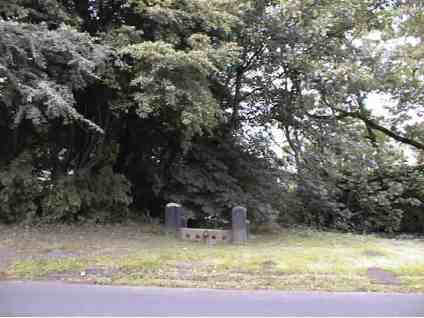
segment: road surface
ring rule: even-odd
[[[57,282],[0,282],[0,316],[21,315],[44,316],[186,316],[343,316],[424,316],[424,294],[389,294],[367,293],[338,293],[259,291],[212,290],[204,289],[181,289],[159,288],[127,287],[68,284]]]

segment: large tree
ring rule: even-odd
[[[224,0],[97,0],[83,1],[61,0],[38,1],[14,0],[0,4],[0,80],[0,150],[0,203],[2,220],[17,221],[26,219],[73,220],[88,218],[103,220],[121,220],[131,214],[161,216],[166,201],[178,201],[199,217],[213,216],[226,219],[231,206],[242,204],[248,207],[250,216],[256,223],[282,220],[350,230],[396,231],[404,224],[409,212],[422,208],[422,168],[408,166],[395,145],[403,144],[420,150],[424,148],[420,126],[409,121],[411,114],[420,115],[423,95],[421,9],[419,4],[401,1],[367,0],[343,1],[289,0],[236,1]],[[377,112],[379,106],[370,104],[368,96],[383,93],[391,99],[386,118]],[[282,156],[275,156],[275,140],[281,146]]]

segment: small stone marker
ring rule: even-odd
[[[247,216],[247,212],[246,208],[239,206],[232,208],[232,220],[233,242],[236,243],[242,243],[246,241],[247,241],[247,221],[246,223]]]
[[[176,235],[179,229],[182,225],[182,213],[183,215],[182,207],[180,204],[174,203],[169,203],[166,205],[165,212],[165,231],[167,234],[171,233]]]
[[[368,276],[372,283],[378,284],[395,285],[401,285],[401,283],[400,279],[391,272],[377,267],[372,267],[367,269],[367,276]]]

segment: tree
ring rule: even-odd
[[[421,5],[402,1],[367,0],[343,1],[292,0],[288,1],[172,0],[61,0],[37,1],[14,0],[0,4],[0,27],[4,37],[0,38],[0,171],[5,180],[0,187],[0,204],[3,220],[12,222],[28,218],[52,221],[73,221],[88,218],[99,220],[119,220],[134,215],[162,216],[163,204],[171,200],[180,202],[201,219],[211,215],[226,219],[233,204],[246,205],[253,220],[259,223],[285,219],[317,226],[360,231],[397,231],[423,202],[421,187],[413,185],[422,177],[420,167],[410,167],[404,163],[404,156],[392,145],[400,143],[424,150],[420,125],[407,122],[410,112],[420,112],[423,90],[422,72]],[[388,107],[392,118],[379,117],[366,98],[375,93],[389,95],[394,103]],[[282,131],[283,158],[279,158],[272,152],[274,129]],[[31,198],[27,205],[22,197]]]
[[[114,198],[117,205],[125,201],[124,208],[130,201],[125,179],[108,175],[104,167],[108,165],[101,156],[110,146],[110,135],[107,127],[112,115],[107,105],[94,103],[87,107],[90,91],[102,92],[102,78],[106,79],[108,64],[112,57],[111,50],[95,43],[88,35],[79,33],[67,27],[51,30],[46,26],[0,21],[0,30],[6,35],[0,39],[0,79],[0,107],[2,114],[1,128],[3,141],[0,162],[5,174],[1,189],[3,218],[7,221],[25,219],[48,215],[49,219],[73,219],[85,210],[87,206],[95,211],[94,204],[101,205],[88,195],[95,185],[80,185],[79,190],[74,190],[81,178],[93,180],[104,175],[111,180],[116,180],[116,186],[124,189]],[[27,202],[19,203],[19,191],[27,191]],[[29,203],[32,209],[26,208]],[[108,206],[112,209],[113,203]]]
[[[239,77],[238,91],[246,91],[238,107],[255,125],[276,124],[284,131],[289,150],[288,158],[292,157],[296,165],[300,196],[314,216],[315,222],[323,226],[335,226],[339,228],[392,231],[399,228],[402,217],[393,194],[387,191],[390,186],[386,185],[374,193],[378,196],[374,205],[365,196],[375,176],[379,176],[383,183],[392,181],[381,178],[392,162],[387,158],[387,140],[378,136],[384,135],[396,141],[422,149],[423,144],[408,132],[402,132],[402,124],[406,118],[405,113],[419,106],[416,98],[421,90],[422,81],[416,80],[410,85],[409,69],[415,64],[406,62],[404,56],[399,56],[387,48],[382,41],[367,39],[369,32],[380,32],[386,41],[399,37],[395,25],[400,19],[397,4],[381,1],[354,1],[348,4],[341,2],[290,1],[271,5],[265,19],[261,16],[249,25],[261,31],[262,35],[249,44],[248,54],[256,63]],[[395,120],[385,123],[382,118],[375,117],[366,104],[366,96],[374,92],[387,93],[400,102],[392,109]],[[351,179],[347,187],[363,191],[361,202],[352,212],[339,184]],[[366,226],[353,215],[369,215],[362,218],[368,222],[373,216],[384,217],[384,211],[390,211],[391,217]],[[402,190],[396,188],[397,195],[402,196]],[[406,166],[397,166],[401,172]],[[402,9],[409,5],[399,4]],[[355,183],[358,177],[361,183]],[[399,47],[401,53],[405,48]]]

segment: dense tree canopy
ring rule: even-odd
[[[32,222],[121,221],[131,217],[162,217],[164,203],[171,201],[181,202],[195,218],[213,217],[218,222],[228,219],[231,206],[245,205],[254,224],[268,223],[299,224],[353,231],[424,231],[424,169],[422,162],[424,135],[420,118],[423,114],[424,84],[423,7],[419,3],[398,0],[256,0],[85,0],[48,0],[42,1],[11,0],[0,3],[0,220],[4,222]],[[372,104],[371,96],[384,96],[388,105]],[[407,160],[415,150],[418,155],[417,164]]]

